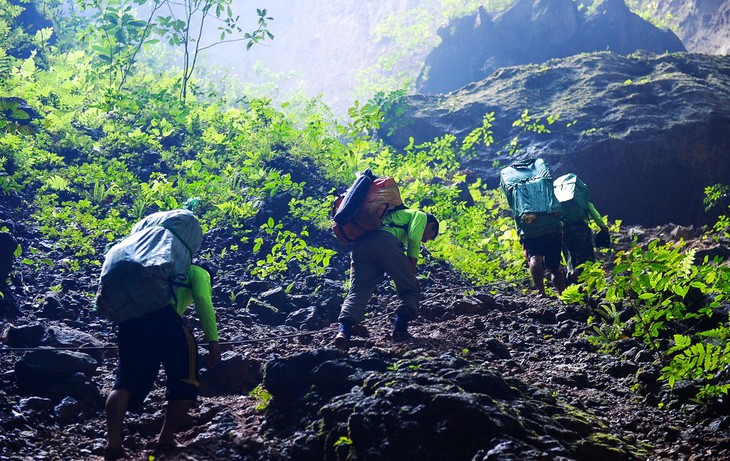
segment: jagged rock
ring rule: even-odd
[[[15,365],[15,372],[17,383],[20,393],[26,395],[49,396],[54,387],[63,385],[64,381],[70,379],[74,382],[78,382],[77,372],[86,378],[90,378],[96,370],[98,363],[94,358],[87,354],[72,351],[39,349],[25,354]]]
[[[31,325],[25,325],[17,327],[10,327],[5,333],[5,341],[8,346],[12,347],[21,348],[36,347],[40,345],[45,334],[45,327],[41,324],[35,324]]]
[[[277,287],[270,290],[268,290],[260,294],[258,298],[262,301],[271,305],[281,312],[287,312],[291,311],[292,305],[288,295],[283,287]]]
[[[250,280],[252,281],[247,281],[242,284],[244,290],[250,293],[259,293],[264,292],[272,288],[271,283],[267,281],[257,280]]]
[[[28,397],[20,400],[16,407],[17,412],[21,413],[25,419],[30,425],[34,425],[38,422],[47,422],[54,406],[51,399],[40,397]]]
[[[669,18],[669,22],[676,24],[674,28],[689,52],[722,55],[730,54],[730,3],[724,0],[666,0],[658,2],[654,0],[638,0],[638,7],[653,12],[652,17],[662,20]]]
[[[62,301],[61,303],[60,296],[56,293],[47,293],[42,309],[42,315],[47,318],[58,318],[63,310]]]
[[[90,334],[67,326],[62,324],[52,324],[48,325],[40,324],[33,324],[17,327],[9,327],[5,333],[5,341],[8,346],[15,347],[39,347],[43,346],[58,347],[81,347],[86,346],[100,348],[104,347],[103,343]]]
[[[302,329],[313,330],[320,328],[322,323],[316,311],[316,307],[308,307],[310,308],[299,309],[289,314],[286,319],[285,323],[286,325]]]
[[[475,297],[467,297],[455,300],[449,307],[449,312],[459,315],[479,315],[484,313],[484,306],[482,302]]]
[[[54,409],[54,413],[58,422],[63,426],[78,422],[84,415],[84,406],[72,397],[64,397],[61,401]]]
[[[562,408],[549,393],[538,391],[515,381],[507,381],[498,373],[485,367],[477,367],[458,357],[447,355],[436,358],[408,358],[394,362],[387,356],[373,352],[363,357],[347,357],[333,350],[292,356],[267,363],[263,384],[273,395],[266,421],[277,427],[289,427],[293,434],[287,457],[293,459],[452,459],[456,460],[487,459],[565,459],[590,460],[589,447],[601,455],[598,459],[636,459],[628,444],[616,438],[609,448],[597,421],[588,414]],[[294,399],[300,399],[297,405],[290,404]]]
[[[554,58],[561,58],[585,52],[610,51],[619,54],[627,54],[640,50],[660,53],[686,51],[679,38],[672,31],[663,31],[631,12],[623,0],[602,1],[596,8],[580,8],[574,0],[519,0],[506,10],[493,15],[480,8],[478,12],[447,25],[438,32],[442,41],[426,58],[424,68],[418,78],[417,87],[420,92],[429,94],[450,92],[470,83],[482,80],[499,68],[518,65],[542,63]]]
[[[248,359],[232,353],[224,353],[221,362],[216,368],[211,369],[207,369],[200,375],[200,395],[205,396],[236,395],[249,392],[261,382],[261,364],[254,360]]]
[[[262,301],[256,298],[251,298],[248,302],[246,309],[249,313],[254,315],[263,323],[270,325],[279,325],[285,322],[286,316],[275,307],[268,303]]]
[[[705,218],[703,202],[705,185],[726,183],[730,173],[727,147],[730,143],[730,56],[711,56],[680,53],[661,55],[640,53],[625,57],[603,51],[553,60],[543,64],[504,68],[484,79],[445,96],[414,95],[405,97],[398,107],[398,126],[382,125],[380,134],[390,144],[403,148],[412,136],[417,144],[450,133],[461,139],[483,123],[483,115],[495,111],[494,136],[496,141],[519,138],[522,151],[513,157],[503,145],[477,146],[476,158],[466,162],[465,166],[479,173],[489,187],[498,187],[499,169],[519,158],[541,156],[550,164],[555,177],[572,171],[589,185],[593,201],[600,212],[628,224],[656,225],[671,222],[683,225],[702,223]],[[533,120],[539,119],[553,134],[537,134],[512,125],[527,108]],[[560,114],[560,121],[548,126],[547,116]]]

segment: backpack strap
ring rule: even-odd
[[[192,283],[186,283],[187,279],[187,276],[183,274],[176,274],[169,279],[169,285],[175,307],[177,307],[178,301],[176,294],[176,287],[192,288]]]
[[[398,204],[400,205],[397,205],[391,209],[387,210],[384,216],[391,213],[402,210],[407,209],[409,208],[403,204]],[[408,230],[409,226],[408,224],[399,225],[391,222],[392,223],[387,223],[382,226],[383,227],[387,227],[398,228],[406,230]]]

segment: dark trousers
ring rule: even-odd
[[[349,319],[356,323],[362,322],[365,317],[365,309],[377,286],[383,278],[384,273],[388,274],[395,283],[400,302],[396,312],[411,319],[415,318],[418,313],[419,296],[417,279],[410,262],[404,251],[402,243],[393,235],[384,231],[377,231],[360,238],[354,242],[351,256],[350,277],[350,288],[347,296],[343,303],[339,319]]]

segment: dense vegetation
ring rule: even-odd
[[[221,89],[215,80],[196,74],[196,57],[206,47],[190,34],[214,19],[220,24],[220,40],[237,39],[249,46],[272,38],[265,9],[258,11],[258,29],[245,33],[224,0],[191,1],[181,19],[159,14],[166,2],[138,0],[81,1],[75,6],[90,15],[90,21],[51,2],[41,5],[55,20],[54,26],[26,32],[18,19],[25,7],[0,2],[0,197],[17,199],[16,207],[26,209],[24,225],[37,232],[36,244],[15,249],[21,263],[41,270],[51,267],[59,273],[98,270],[105,246],[124,235],[136,220],[151,212],[176,208],[193,196],[200,199],[199,215],[206,231],[223,228],[231,238],[219,254],[204,253],[224,266],[246,254],[255,254],[258,260],[249,268],[252,276],[263,278],[322,273],[339,247],[327,231],[329,206],[335,193],[348,185],[365,166],[397,179],[406,204],[434,213],[443,222],[441,236],[427,246],[431,256],[451,264],[478,285],[489,285],[496,291],[503,282],[527,287],[519,241],[502,195],[459,167],[477,143],[517,153],[520,139],[494,140],[490,128],[496,114],[485,114],[483,126],[461,141],[450,135],[397,151],[378,140],[373,133],[384,123],[384,109],[397,104],[398,93],[379,93],[370,103],[354,103],[347,122],[338,122],[317,100],[273,106],[269,99],[248,97],[236,87]],[[609,351],[613,342],[632,335],[643,340],[665,365],[661,379],[671,386],[685,379],[703,384],[697,397],[710,400],[729,391],[730,337],[726,308],[730,294],[730,268],[720,261],[695,261],[694,251],[655,241],[617,252],[613,262],[588,265],[579,284],[564,292],[564,302],[589,304],[597,313],[588,339]],[[552,123],[562,123],[556,115],[545,124],[524,114],[514,125],[549,136]],[[708,207],[720,204],[728,189],[720,185],[708,189]],[[162,70],[142,55],[151,53],[181,65]],[[712,235],[727,236],[728,214],[722,211]]]

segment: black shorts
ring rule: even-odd
[[[551,270],[555,270],[559,269],[561,260],[561,251],[562,243],[560,233],[552,233],[536,237],[529,238],[522,237],[523,246],[527,253],[528,257],[537,256],[543,256],[545,267]]]
[[[592,232],[589,226],[585,223],[581,222],[576,224],[566,225],[563,231],[563,240],[565,248],[566,260],[568,267],[570,273],[578,266],[588,261],[595,261],[595,254],[592,239]]]
[[[133,395],[130,399],[130,410],[134,410],[135,404],[141,404],[153,386],[162,363],[166,377],[166,399],[196,401],[198,393],[197,346],[195,340],[181,318],[171,307],[120,323],[118,334],[118,353],[119,363],[114,388],[129,390]]]

